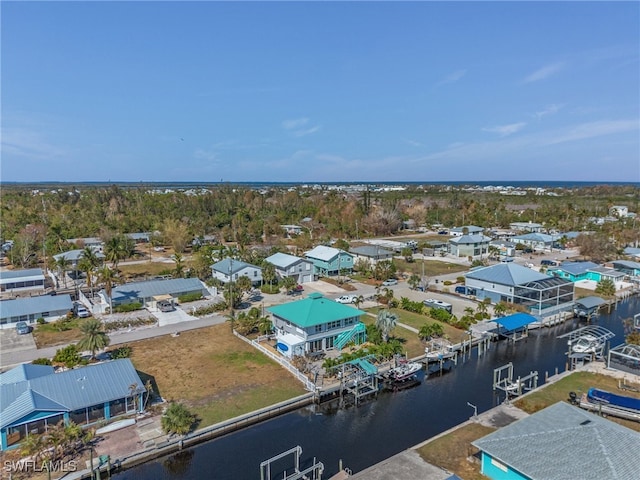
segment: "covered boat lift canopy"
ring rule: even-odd
[[[588,296],[583,298],[576,300],[574,308],[574,314],[581,317],[587,317],[597,312],[600,306],[606,303],[603,299],[597,296]]]
[[[524,338],[528,335],[528,325],[534,322],[538,321],[538,319],[532,315],[524,313],[518,313],[503,317],[493,320],[498,326],[498,334],[515,341]],[[518,337],[518,333],[522,334]]]

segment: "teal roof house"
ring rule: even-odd
[[[571,479],[592,480],[612,479],[627,480],[637,479],[640,471],[640,433],[564,402],[559,402],[529,416],[517,421],[473,442],[474,446],[480,450],[482,474],[493,480],[567,480]]]
[[[339,275],[341,271],[346,270],[350,273],[353,269],[354,261],[354,256],[343,250],[321,245],[305,253],[305,257],[313,262],[316,276],[332,276]]]
[[[347,344],[351,342],[358,344],[366,342],[366,329],[360,318],[365,312],[329,299],[318,293],[312,293],[304,299],[270,307],[266,310],[272,315],[272,321],[276,334],[277,348],[284,356],[291,357],[325,350],[336,349],[340,350]]]
[[[30,435],[46,433],[48,429],[62,421],[68,424],[72,421],[78,425],[87,426],[129,414],[135,414],[143,410],[144,385],[129,359],[121,359],[56,373],[53,367],[40,365],[22,364],[0,375],[0,446],[3,451],[17,446]]]
[[[560,266],[546,270],[548,274],[567,279],[573,282],[588,280],[599,282],[604,279],[609,279],[615,282],[622,281],[625,275],[624,272],[601,266],[595,263],[586,261],[576,262],[563,262]]]
[[[559,277],[552,277],[523,266],[513,263],[505,263],[492,266],[474,269],[465,275],[465,286],[476,289],[476,297],[480,300],[490,298],[493,303],[504,302],[525,306],[532,315],[543,317],[549,316],[562,311],[570,311],[573,307],[575,286],[573,282]]]

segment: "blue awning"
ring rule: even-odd
[[[504,328],[508,331],[513,331],[531,323],[537,321],[537,318],[531,315],[523,313],[517,313],[512,315],[500,318],[494,320],[498,325]]]

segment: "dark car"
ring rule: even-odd
[[[557,262],[552,260],[548,260],[546,259],[541,261],[541,265],[548,266],[557,266]]]
[[[23,321],[20,321],[16,323],[16,331],[19,335],[28,334],[31,332],[31,328],[27,324],[27,323]]]

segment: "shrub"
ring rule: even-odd
[[[465,281],[465,277],[463,276],[459,276],[456,278],[456,282],[459,283],[463,283],[464,285]]]
[[[110,321],[104,323],[104,330],[107,332],[143,326],[152,325],[156,323],[156,318],[135,318],[137,319],[123,320]]]
[[[71,368],[81,363],[81,358],[78,352],[77,348],[75,344],[71,344],[66,347],[57,350],[53,358],[53,363],[64,364],[67,368]]]
[[[46,320],[42,317],[40,317],[36,320],[37,324],[42,325],[46,323]]]
[[[46,358],[38,358],[34,360],[33,359],[32,364],[37,365],[52,365],[52,363],[50,359]]]
[[[227,306],[226,302],[222,301],[211,305],[199,307],[192,312],[192,315],[200,317],[225,310]]]
[[[112,359],[130,358],[132,352],[132,348],[128,345],[124,345],[122,346],[114,349],[110,351],[109,352],[111,356]]]
[[[277,294],[281,288],[277,285],[273,285],[265,284],[261,287],[261,291],[262,293],[271,294]]]
[[[444,285],[449,286],[453,284],[454,283],[448,280],[445,280],[443,283]]]
[[[142,304],[139,302],[133,302],[135,303],[130,303],[117,306],[113,308],[113,311],[117,313],[121,313],[134,311],[138,310],[142,308]]]
[[[178,301],[181,303],[185,303],[194,301],[202,299],[202,293],[200,292],[191,292],[193,293],[189,293],[182,295],[178,296]]]

